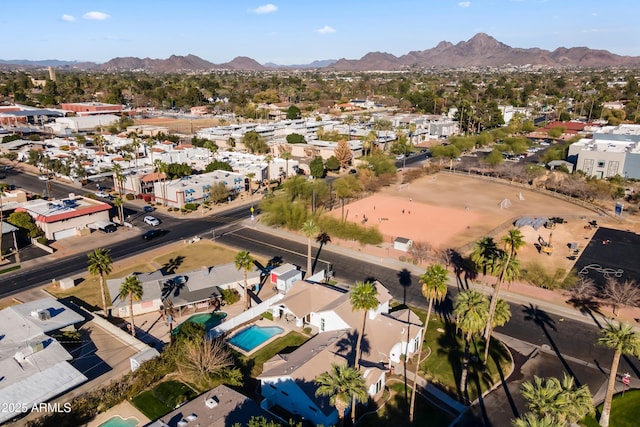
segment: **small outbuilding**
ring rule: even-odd
[[[393,248],[402,251],[407,252],[409,251],[412,245],[413,241],[410,239],[402,237],[398,237],[394,240],[394,244]]]

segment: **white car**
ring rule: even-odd
[[[39,175],[38,178],[39,180],[44,181],[48,181],[49,179],[47,175]]]
[[[145,216],[144,218],[144,222],[149,225],[154,226],[158,226],[160,223],[160,221],[156,218],[152,216]]]
[[[95,192],[96,196],[103,198],[108,198],[109,196],[109,194],[105,192],[101,191]]]

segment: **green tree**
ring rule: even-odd
[[[339,420],[339,425],[342,425],[346,411],[351,401],[357,401],[364,402],[368,399],[368,395],[365,381],[359,369],[346,365],[339,365],[332,363],[330,370],[319,375],[314,381],[318,387],[315,393],[318,396],[324,396],[329,397],[329,403],[337,409]],[[355,407],[352,406],[352,412],[355,412]]]
[[[230,194],[229,190],[226,185],[222,182],[215,182],[209,189],[209,194],[210,200],[215,203],[219,203],[223,202],[227,200]]]
[[[299,119],[301,116],[301,111],[297,106],[293,105],[291,105],[287,110],[287,119],[292,120]]]
[[[144,292],[140,280],[136,275],[132,274],[132,275],[126,277],[120,287],[119,292],[119,296],[122,301],[129,299],[129,310],[131,331],[131,335],[135,338],[135,327],[133,309],[133,301],[140,301],[142,297]]]
[[[234,262],[237,270],[243,270],[244,276],[244,282],[245,310],[248,310],[250,307],[250,300],[247,277],[248,272],[252,270],[254,266],[254,259],[248,251],[240,251],[235,257]]]
[[[166,185],[166,181],[168,170],[168,164],[158,159],[154,160],[154,172],[157,173],[161,181],[163,205],[166,206],[167,204]]]
[[[333,183],[333,188],[336,193],[336,196],[341,199],[342,211],[341,217],[343,222],[346,220],[344,212],[345,199],[349,198],[363,190],[362,182],[358,180],[355,176],[351,175],[347,175],[336,179]]]
[[[205,168],[205,172],[210,173],[208,172],[212,172],[216,170],[220,170],[232,172],[234,170],[233,169],[229,163],[224,161],[214,160],[214,161],[208,164]]]
[[[336,155],[333,155],[327,159],[325,163],[325,166],[327,170],[334,172],[339,170],[341,166],[339,160],[334,156]]]
[[[484,337],[485,341],[489,343],[493,329],[493,320],[496,308],[499,298],[499,293],[502,285],[509,273],[509,271],[513,271],[514,264],[511,260],[515,258],[519,249],[526,243],[519,229],[511,229],[502,239],[506,256],[502,265],[501,271],[494,288],[491,299]],[[486,364],[486,358],[484,362]]]
[[[361,347],[363,337],[365,333],[366,320],[368,311],[376,309],[379,304],[376,287],[372,282],[367,281],[365,282],[356,282],[349,295],[352,311],[362,311],[362,327],[358,334],[356,345],[355,359],[354,363],[355,367],[358,371],[361,366],[361,355],[362,351]],[[352,411],[352,419],[355,423],[355,394]]]
[[[261,136],[255,131],[249,131],[244,134],[242,138],[242,142],[246,149],[251,153],[256,153],[260,154],[269,152],[269,147]]]
[[[42,231],[37,227],[33,218],[27,212],[21,211],[17,211],[10,214],[7,219],[7,222],[25,231],[29,238],[34,238],[42,235]]]
[[[88,270],[91,275],[98,276],[99,280],[102,302],[104,313],[106,317],[108,315],[106,294],[104,281],[106,276],[110,274],[112,270],[112,261],[109,249],[99,248],[88,254]]]
[[[167,165],[166,172],[170,179],[176,179],[184,177],[189,176],[193,173],[193,169],[188,164],[184,163],[171,163]]]
[[[503,299],[499,299],[497,303],[493,318],[491,319],[492,323],[492,328],[504,326],[511,318],[511,313],[510,308],[507,302]],[[484,359],[483,360],[486,365],[489,355],[490,345],[490,341],[485,341]]]
[[[464,290],[457,295],[454,304],[454,314],[458,328],[465,334],[465,345],[463,363],[463,367],[460,382],[460,388],[463,394],[466,394],[467,388],[467,380],[470,356],[470,345],[472,337],[481,332],[488,321],[489,301],[486,296],[475,290]]]
[[[591,394],[587,385],[577,387],[573,378],[565,373],[562,380],[555,378],[541,378],[534,375],[534,380],[523,383],[521,387],[521,394],[527,400],[529,410],[539,419],[551,418],[554,422],[553,426],[564,427],[576,423],[594,410]]]
[[[306,277],[310,277],[312,274],[312,263],[311,248],[312,238],[316,236],[320,230],[315,220],[313,219],[308,219],[303,225],[301,229],[302,233],[306,236],[308,241],[307,254],[307,264]]]
[[[504,157],[502,153],[498,150],[494,148],[486,157],[486,161],[489,165],[494,167],[504,162]]]
[[[447,294],[448,287],[447,286],[448,272],[446,268],[440,264],[436,263],[428,267],[423,275],[419,276],[419,282],[421,286],[422,295],[428,300],[428,307],[422,339],[418,350],[418,354],[416,368],[409,409],[409,420],[412,425],[414,421],[415,399],[417,384],[417,378],[419,374],[422,350],[426,342],[426,335],[434,302],[439,303],[443,301]]]
[[[325,176],[325,169],[322,157],[318,156],[315,156],[311,161],[309,165],[310,171],[310,175],[314,177],[315,178],[321,178]]]
[[[622,355],[629,355],[640,356],[640,338],[629,325],[608,323],[606,327],[602,330],[602,337],[599,338],[598,343],[614,351],[605,397],[602,412],[599,421],[600,427],[608,427],[613,397],[615,392],[615,383],[620,359]]]
[[[292,144],[305,144],[306,140],[305,136],[297,133],[291,133],[286,136],[286,139],[287,143]]]

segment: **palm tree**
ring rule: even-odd
[[[409,420],[411,424],[414,420],[414,410],[417,380],[420,365],[422,349],[426,342],[426,334],[434,302],[440,303],[446,296],[448,288],[447,287],[448,272],[445,267],[440,264],[433,264],[427,268],[424,274],[419,277],[419,281],[422,287],[422,294],[428,301],[428,309],[423,334],[423,338],[418,349],[418,355],[414,380],[409,409]]]
[[[319,227],[314,219],[309,219],[303,223],[301,230],[303,234],[307,237],[308,241],[307,260],[307,267],[306,276],[308,277],[312,275],[312,263],[311,250],[312,238],[316,236],[319,231]]]
[[[640,338],[629,325],[623,324],[616,325],[609,323],[602,331],[603,336],[599,338],[598,342],[607,347],[614,350],[614,354],[610,371],[604,403],[599,423],[603,427],[608,427],[613,396],[615,391],[614,388],[620,359],[623,354],[627,354],[640,355]]]
[[[6,183],[0,183],[0,263],[4,258],[2,254],[2,239],[3,235],[2,228],[2,224],[4,220],[3,211],[3,198],[6,194],[8,187]],[[18,250],[17,246],[15,247],[16,251]]]
[[[154,172],[158,174],[162,181],[163,196],[163,205],[165,206],[167,205],[166,194],[166,177],[168,169],[168,164],[163,162],[157,158],[154,162]]]
[[[245,310],[248,310],[250,307],[250,300],[248,287],[247,276],[248,272],[251,271],[254,265],[254,259],[248,251],[240,251],[236,256],[234,260],[237,270],[244,269],[244,283],[245,305]]]
[[[332,363],[331,370],[320,374],[314,381],[318,386],[315,396],[329,396],[329,403],[337,409],[339,420],[339,425],[342,425],[345,413],[351,401],[358,401],[363,402],[367,400],[368,396],[365,382],[358,368],[348,366],[347,364],[339,365]],[[356,409],[352,406],[352,412]]]
[[[273,161],[273,156],[270,154],[266,154],[268,155],[265,155],[264,159],[267,164],[267,182],[269,183],[271,179],[270,169],[270,165]]]
[[[460,382],[461,393],[466,394],[468,369],[470,355],[470,343],[473,336],[482,331],[488,320],[489,304],[488,298],[481,293],[475,290],[466,290],[459,293],[454,303],[454,314],[456,319],[457,327],[465,334],[465,344],[463,366]]]
[[[89,273],[95,276],[99,276],[99,279],[103,308],[105,316],[108,315],[104,282],[104,278],[112,272],[112,260],[110,256],[110,250],[108,249],[99,248],[88,254],[88,269]]]
[[[113,201],[114,206],[116,207],[118,211],[118,215],[120,220],[120,224],[124,226],[124,218],[123,207],[124,203],[122,198],[120,197],[116,197]]]
[[[289,160],[293,157],[291,153],[292,152],[286,151],[279,156],[283,159],[285,159],[285,165],[286,163],[285,170],[285,177],[286,179],[289,175],[289,171],[288,166]]]
[[[507,302],[503,299],[499,299],[496,305],[496,309],[492,321],[492,328],[504,326],[511,318],[511,313],[510,308]],[[489,355],[490,341],[485,341],[485,347],[483,363],[486,365]]]
[[[500,289],[508,274],[508,270],[513,271],[514,264],[510,261],[515,258],[519,249],[526,243],[519,229],[511,229],[502,239],[504,246],[504,251],[507,257],[501,265],[502,266],[501,271],[493,291],[490,304],[484,336],[485,341],[488,343],[490,339],[493,328],[493,318],[495,314],[497,302],[498,302]]]
[[[587,385],[577,387],[573,377],[564,374],[562,381],[556,378],[549,378],[545,379],[535,376],[533,382],[527,381],[521,386],[521,394],[528,402],[528,409],[539,419],[549,418],[554,421],[554,426],[567,426],[577,422],[586,415],[594,411],[594,407],[591,394]]]
[[[123,172],[123,169],[121,165],[116,163],[117,164],[113,164],[112,168],[113,176],[120,199],[122,197],[123,189],[123,185],[125,180],[125,176]]]
[[[121,300],[129,299],[129,308],[131,331],[132,336],[135,337],[135,327],[133,311],[133,301],[139,301],[142,297],[144,292],[139,278],[135,275],[131,275],[126,277],[122,284],[120,288],[120,292],[119,296]]]
[[[361,348],[362,341],[365,331],[366,319],[368,311],[377,308],[379,304],[377,297],[377,291],[374,284],[368,281],[364,282],[356,282],[354,287],[350,293],[350,300],[352,311],[361,310],[363,314],[362,317],[362,328],[358,334],[355,352],[354,366],[359,369],[360,368]],[[355,395],[354,398],[352,412],[352,419],[355,423]]]
[[[523,417],[515,419],[512,423],[513,427],[558,427],[555,420],[553,418],[546,416],[541,418],[534,414],[528,411]]]
[[[486,236],[476,242],[470,259],[481,269],[484,276],[491,270],[491,266],[500,252],[493,238]]]

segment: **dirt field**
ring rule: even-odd
[[[529,226],[520,228],[527,244],[518,254],[523,263],[537,261],[551,269],[561,268],[570,269],[574,261],[569,258],[569,243],[576,242],[581,249],[587,245],[596,230],[585,229],[586,222],[594,220],[603,225],[608,222],[614,222],[589,210],[565,201],[535,192],[471,177],[441,173],[421,178],[409,184],[392,186],[374,195],[347,205],[345,209],[348,220],[362,223],[365,215],[367,225],[376,225],[383,234],[388,246],[397,236],[430,243],[436,248],[455,248],[464,253],[468,253],[476,241],[488,235],[499,241],[516,219],[523,217],[563,217],[568,223],[558,225],[553,231],[542,227],[536,230]],[[550,255],[540,254],[536,245],[540,239],[547,241],[551,238],[555,253]],[[334,210],[333,215],[340,216],[340,210]]]
[[[187,134],[194,133],[201,129],[220,125],[220,121],[215,118],[183,119],[178,119],[167,117],[159,117],[157,118],[153,118],[134,120],[134,124],[139,125],[144,125],[163,126],[167,127],[170,133],[178,133]]]

